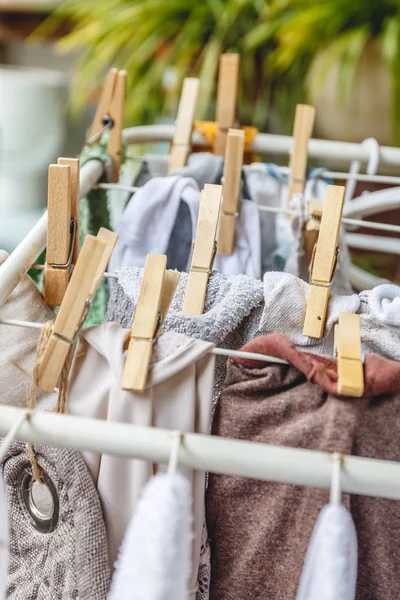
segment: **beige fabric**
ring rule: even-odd
[[[39,336],[39,330],[13,326],[0,325],[1,344],[0,349],[0,404],[6,404],[19,407],[25,407],[31,382],[31,376],[36,354],[36,347]],[[0,319],[11,319],[44,323],[55,318],[54,312],[45,304],[39,291],[27,274],[8,298],[6,302],[0,309]],[[56,399],[54,394],[47,394],[38,390],[38,398],[47,406],[55,406]],[[7,253],[0,250],[0,264],[4,262],[7,257]]]
[[[121,390],[121,382],[125,356],[122,349],[128,331],[115,323],[104,323],[99,327],[87,329],[81,336],[71,371],[69,398],[69,412],[74,415],[97,418],[146,426],[153,426],[186,432],[209,433],[210,425],[215,357],[208,352],[214,344],[189,338],[182,334],[167,332],[160,337],[153,353],[155,361],[150,371],[150,384],[142,394]],[[124,459],[84,452],[84,457],[97,487],[103,507],[108,537],[109,553],[111,564],[115,561],[125,530],[131,518],[143,486],[155,472],[165,470],[165,465],[159,466],[139,460]],[[192,590],[196,588],[204,514],[204,499],[205,473],[182,468],[181,472],[192,482],[194,504],[193,509],[195,538],[193,547]]]

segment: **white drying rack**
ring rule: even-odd
[[[0,436],[5,436],[22,418],[24,411],[28,416],[18,428],[17,439],[37,444],[78,449],[128,458],[142,459],[156,463],[167,463],[176,437],[175,431],[72,416],[37,410],[33,411],[7,406],[0,406]],[[331,486],[333,459],[330,453],[279,446],[212,436],[180,432],[182,436],[179,452],[179,464],[195,469],[221,474],[327,489]],[[400,463],[389,461],[349,456],[343,456],[340,484],[342,492],[400,500]]]
[[[47,211],[20,243],[0,268],[0,306],[1,306],[45,247],[47,227]],[[361,144],[311,139],[309,143],[308,152],[309,157],[318,157],[322,159],[335,159],[349,161],[356,160],[367,161],[369,157],[369,150]],[[130,128],[123,131],[123,136],[126,143],[133,144],[165,141],[171,143],[175,129],[175,125],[154,125]],[[289,155],[292,149],[294,139],[290,136],[286,136],[267,134],[257,134],[251,145],[251,149],[257,153],[266,153],[270,152]],[[80,198],[83,198],[98,181],[103,173],[103,166],[101,162],[96,160],[91,160],[82,167],[80,174]],[[367,289],[387,281],[369,274],[352,266],[351,275],[351,281],[357,289]],[[380,154],[379,159],[381,165],[394,166],[400,167],[400,148],[382,146],[379,150]],[[354,248],[358,244],[367,245],[371,250],[371,242],[381,248],[382,240],[363,240],[353,236],[350,240]],[[194,133],[192,142],[201,145],[207,144],[200,133]],[[391,250],[397,252],[397,245]],[[400,202],[396,201],[397,207]]]

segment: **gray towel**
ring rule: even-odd
[[[31,486],[30,466],[25,443],[13,442],[0,466],[3,471],[9,506],[10,542],[10,559],[7,598],[13,600],[106,600],[110,581],[106,535],[102,512],[97,492],[83,458],[78,451],[37,446],[36,450],[39,463],[54,488],[56,498],[55,509],[46,524],[46,532],[37,530],[31,515],[26,507],[22,490],[22,479],[27,473],[26,486]],[[35,498],[37,506],[41,503]],[[47,507],[52,503],[45,502]]]
[[[224,157],[215,155],[211,153],[201,152],[192,154],[189,156],[186,167],[174,169],[171,174],[176,175],[181,175],[184,177],[190,177],[196,180],[200,190],[203,189],[206,183],[213,184],[220,184],[223,173]]]
[[[232,349],[238,349],[258,335],[259,324],[263,307],[264,292],[262,282],[243,275],[229,277],[214,272],[210,277],[208,287],[204,314],[199,316],[183,315],[181,311],[188,277],[187,273],[181,273],[180,280],[164,325],[164,331],[175,331],[191,337],[214,343],[216,346]],[[107,320],[116,321],[125,327],[130,327],[138,298],[144,269],[123,267],[117,270],[118,282],[114,281],[111,286],[107,315]],[[214,384],[214,402],[216,402],[223,387],[226,370],[226,357],[217,357]]]

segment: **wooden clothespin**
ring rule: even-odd
[[[201,315],[204,310],[208,281],[212,268],[217,248],[216,235],[218,223],[222,192],[222,185],[206,184],[201,193],[199,212],[196,236],[194,243],[190,271],[188,278],[183,307],[183,313],[191,315]]]
[[[229,129],[228,133],[222,184],[222,203],[218,237],[218,253],[222,255],[231,255],[235,247],[235,240],[236,222],[239,215],[239,206],[241,187],[241,172],[243,161],[245,138],[243,130]]]
[[[197,104],[199,89],[199,79],[195,78],[185,78],[183,84],[177,116],[174,136],[170,151],[170,160],[168,172],[170,172],[176,168],[182,167],[186,165],[187,160],[191,147],[191,138],[194,121],[195,112]]]
[[[337,392],[348,396],[361,397],[364,390],[364,379],[361,349],[360,328],[360,316],[356,314],[342,313],[339,316],[339,321],[335,328],[334,344],[337,357],[338,379]]]
[[[213,150],[215,155],[225,155],[228,132],[229,129],[235,127],[239,80],[240,58],[239,54],[228,53],[220,55],[217,97],[216,118],[217,128],[216,137]]]
[[[345,191],[345,187],[331,185],[327,187],[326,197],[323,209],[317,245],[314,248],[313,258],[311,263],[310,290],[306,311],[303,335],[319,339],[323,336],[330,293],[330,287],[337,261],[338,251],[338,246]]]
[[[39,366],[38,381],[38,387],[47,391],[53,391],[57,384],[70,348],[84,320],[94,296],[117,239],[117,235],[110,231],[101,229],[97,237],[91,235],[87,235],[55,321],[52,332],[48,341]]]
[[[70,177],[71,183],[70,187],[71,191],[71,219],[74,219],[75,223],[75,235],[72,256],[72,265],[75,265],[77,261],[79,253],[79,196],[80,174],[80,163],[78,158],[67,158],[59,157],[57,163],[59,165],[65,165],[70,167]]]
[[[106,80],[93,122],[88,133],[87,142],[89,144],[99,143],[103,132],[109,128],[109,135],[107,145],[108,152],[113,162],[113,167],[112,182],[118,182],[121,163],[122,131],[124,116],[124,108],[126,89],[126,81],[127,71],[112,68],[108,74]]]
[[[296,107],[293,134],[293,149],[290,161],[290,170],[288,190],[288,204],[294,193],[303,193],[305,188],[308,148],[309,138],[311,138],[315,116],[315,110],[314,106],[298,104]]]
[[[70,275],[76,237],[76,226],[77,222],[72,216],[72,188],[71,167],[67,165],[50,165],[48,171],[48,212],[47,245],[44,284],[44,301],[51,306],[60,306],[67,288]]]
[[[168,311],[171,302],[179,279],[179,273],[174,271],[166,271],[167,256],[163,255],[148,255],[146,261],[139,297],[131,330],[127,355],[122,378],[122,388],[126,390],[141,391],[145,388],[148,378],[148,373],[153,347],[161,331],[162,324]]]
[[[321,200],[317,198],[310,198],[308,201],[308,219],[305,225],[304,230],[305,252],[309,261],[311,261],[314,247],[317,242],[319,233],[321,220],[323,209],[323,204]]]

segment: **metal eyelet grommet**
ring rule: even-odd
[[[31,520],[32,524],[36,530],[42,533],[51,533],[56,529],[59,519],[59,500],[57,492],[53,483],[45,471],[42,471],[42,475],[43,483],[37,482],[33,477],[32,472],[28,470],[24,470],[21,475],[20,482],[20,488],[23,501]]]

